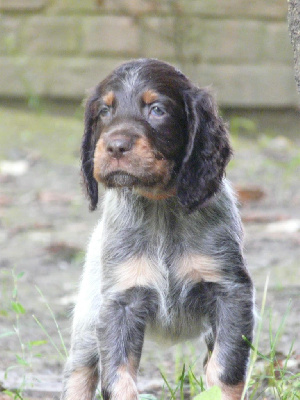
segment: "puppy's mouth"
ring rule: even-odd
[[[138,185],[140,182],[139,178],[129,173],[122,171],[113,171],[108,174],[104,177],[103,182],[108,188],[125,187],[132,187]]]

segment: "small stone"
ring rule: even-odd
[[[14,176],[16,177],[24,175],[28,171],[29,167],[29,165],[28,161],[24,160],[12,161],[5,160],[0,162],[0,174],[8,176]]]

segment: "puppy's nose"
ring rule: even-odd
[[[121,137],[111,138],[107,144],[107,148],[106,149],[110,156],[114,158],[119,159],[127,152],[131,150],[133,143],[131,138],[124,136]]]

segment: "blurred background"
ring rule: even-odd
[[[293,55],[287,26],[287,4],[285,0],[161,0],[0,0],[0,400],[5,398],[1,389],[14,389],[33,398],[50,398],[60,391],[60,376],[65,356],[60,333],[68,349],[70,336],[70,312],[74,303],[88,238],[100,212],[88,213],[88,206],[80,187],[79,149],[83,127],[83,101],[88,91],[118,65],[131,58],[152,57],[165,60],[177,66],[198,85],[212,87],[224,118],[229,122],[235,155],[228,168],[228,176],[237,192],[245,228],[245,255],[257,289],[257,310],[261,309],[264,286],[269,275],[269,283],[258,349],[266,355],[273,354],[278,365],[288,365],[289,377],[300,372],[300,186],[300,145],[299,103],[294,76]],[[171,381],[176,379],[184,360],[201,365],[197,345],[189,345],[162,352],[150,345],[144,354],[141,366],[141,389],[156,393],[162,385],[159,369],[165,373]],[[274,399],[268,361],[260,357],[256,364],[257,381],[263,389],[252,398]],[[287,379],[285,385],[294,389],[295,382]]]

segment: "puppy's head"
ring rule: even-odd
[[[94,92],[87,101],[85,113],[85,130],[81,149],[83,178],[90,201],[90,208],[95,210],[98,200],[98,181],[110,188],[123,187],[133,188],[146,197],[157,200],[177,195],[182,205],[192,210],[206,203],[218,190],[231,152],[226,129],[221,119],[218,115],[214,101],[206,90],[197,88],[180,72],[166,63],[151,59],[143,59],[125,63],[115,70],[95,88]]]

